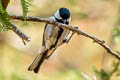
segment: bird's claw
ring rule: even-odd
[[[51,55],[49,55],[45,57],[45,59],[49,59]]]
[[[79,28],[77,27],[73,27],[77,29]]]
[[[66,38],[65,40],[64,38],[63,43],[68,43],[69,42]]]

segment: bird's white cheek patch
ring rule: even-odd
[[[55,17],[58,19],[62,19],[60,16],[59,10],[57,10],[55,14]]]
[[[71,15],[70,18],[66,21],[71,22]]]

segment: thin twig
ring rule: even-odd
[[[39,22],[43,22],[49,24],[55,25],[56,26],[60,26],[60,27],[68,29],[80,35],[82,35],[91,39],[95,42],[102,46],[106,51],[114,56],[119,60],[120,60],[120,55],[116,52],[111,49],[105,42],[105,41],[91,35],[81,30],[77,29],[74,27],[70,25],[66,25],[58,22],[52,21],[50,21],[50,20],[46,18],[42,18],[36,17],[27,16],[26,19],[26,21],[30,21]],[[22,16],[10,15],[9,15],[11,19],[23,20],[22,21],[24,20]]]
[[[11,23],[11,28],[12,26],[11,30],[17,34],[22,40],[25,45],[26,45],[25,41],[28,42],[31,40],[30,37],[29,37],[20,30],[15,24]]]

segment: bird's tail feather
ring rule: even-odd
[[[33,63],[29,66],[28,70],[30,71],[34,70],[35,73],[38,73],[39,70],[41,65],[44,61],[47,53],[48,51],[47,49],[44,53],[40,54],[38,54],[38,56],[34,59]]]
[[[46,52],[42,55],[41,59],[38,64],[34,70],[35,73],[38,73],[41,65],[44,61],[46,58],[46,56],[47,52]]]

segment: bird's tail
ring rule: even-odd
[[[44,53],[40,54],[38,54],[38,55],[33,62],[29,67],[28,70],[30,71],[34,70],[35,73],[38,73],[41,65],[44,61],[46,58],[46,56],[48,51],[47,49]]]

